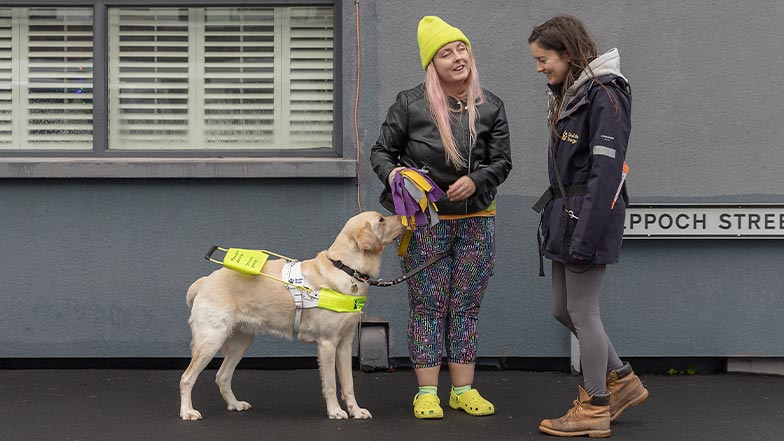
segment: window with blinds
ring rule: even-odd
[[[93,13],[91,8],[0,8],[0,151],[33,150],[76,150],[93,148]]]
[[[109,8],[109,149],[142,150],[194,149],[211,150],[285,149],[331,148],[333,125],[333,56],[334,24],[333,7],[174,8]]]

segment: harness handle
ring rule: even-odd
[[[293,287],[305,292],[312,293],[313,289],[305,286],[292,283],[261,271],[265,263],[267,258],[271,255],[290,262],[296,262],[297,260],[266,250],[249,250],[234,248],[226,248],[218,246],[212,246],[205,256],[207,260],[243,274],[255,276],[262,276],[276,281],[290,287]],[[226,253],[235,252],[249,253],[255,258],[252,266],[247,263],[245,265],[234,262],[227,262],[225,256],[223,261],[211,257],[217,251],[221,251]]]
[[[220,248],[217,246],[212,246],[206,254],[204,259],[214,262],[216,261],[212,258],[212,255]]]

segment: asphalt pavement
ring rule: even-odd
[[[412,397],[416,390],[414,374],[409,370],[367,373],[354,370],[357,401],[374,415],[371,420],[328,420],[321,391],[318,369],[280,370],[237,369],[233,388],[238,399],[250,402],[254,408],[244,412],[228,412],[214,382],[215,370],[204,370],[193,391],[194,407],[202,412],[203,421],[182,421],[179,417],[179,370],[109,369],[0,369],[0,441],[132,440],[309,440],[328,441],[351,440],[540,440],[557,439],[538,432],[538,421],[563,415],[575,397],[580,378],[568,374],[507,370],[477,371],[475,386],[496,405],[496,415],[478,418],[447,408],[449,379],[442,373],[439,392],[446,415],[442,420],[420,421],[412,416]],[[668,375],[640,375],[650,392],[650,398],[640,406],[628,410],[611,426],[613,440],[784,440],[784,377],[746,374]]]

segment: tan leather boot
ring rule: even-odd
[[[607,376],[607,382],[606,386],[607,390],[610,394],[610,402],[609,406],[610,416],[610,420],[613,421],[625,410],[630,407],[638,405],[647,399],[649,392],[644,386],[639,378],[632,370],[629,364],[625,363],[623,368],[616,370],[610,371]]]
[[[602,438],[611,436],[610,423],[609,405],[600,405],[592,403],[592,397],[581,387],[579,387],[579,397],[573,402],[574,406],[563,416],[557,419],[546,419],[541,421],[538,429],[547,434],[566,437],[581,436],[588,436],[592,438]]]

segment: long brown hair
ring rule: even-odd
[[[569,68],[560,94],[554,94],[549,104],[548,120],[550,129],[554,136],[557,136],[556,125],[560,111],[563,105],[567,89],[572,85],[581,71],[585,70],[590,77],[594,77],[589,65],[597,56],[597,44],[582,22],[573,16],[565,15],[559,15],[548,20],[534,29],[528,39],[529,44],[536,42],[542,49],[555,51],[562,57],[568,59]]]

